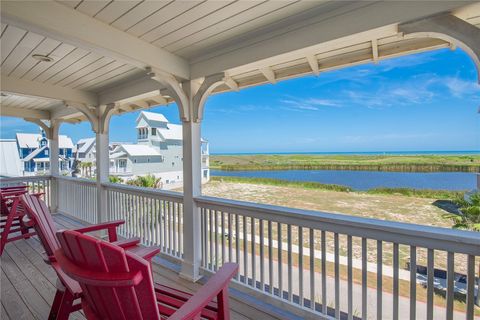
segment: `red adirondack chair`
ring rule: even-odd
[[[82,297],[82,289],[78,283],[63,272],[55,258],[54,252],[61,247],[56,236],[57,231],[50,212],[46,204],[40,199],[29,194],[25,194],[20,197],[21,202],[25,209],[27,215],[30,219],[26,224],[35,228],[43,246],[46,254],[45,261],[52,266],[58,275],[57,290],[48,319],[68,319],[69,314],[82,308],[80,303],[74,304],[76,300]],[[136,238],[124,240],[118,240],[116,230],[118,226],[124,223],[124,221],[114,221],[75,229],[78,232],[84,233],[107,230],[109,241],[114,243],[119,246],[131,251],[149,261],[161,250],[156,247],[144,247],[140,246],[140,239]]]
[[[55,254],[56,258],[64,272],[79,282],[85,294],[82,298],[83,309],[87,319],[161,319],[166,318],[175,320],[198,319],[202,318],[213,319],[229,319],[228,284],[239,268],[237,264],[227,263],[203,286],[192,296],[185,301],[171,292],[166,292],[153,283],[151,265],[145,260],[115,245],[75,231],[64,231],[56,233],[62,247]]]
[[[6,244],[18,240],[28,238],[36,234],[32,231],[30,231],[23,221],[25,213],[22,205],[21,205],[19,197],[28,192],[28,186],[16,186],[14,187],[6,187],[0,188],[0,256],[2,255]],[[38,193],[34,195],[38,197],[43,193]]]

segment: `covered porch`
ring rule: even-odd
[[[50,142],[50,175],[1,179],[1,185],[29,184],[32,190],[43,191],[59,226],[69,227],[76,223],[95,223],[118,219],[126,220],[120,235],[141,237],[143,244],[159,246],[161,250],[156,271],[160,279],[190,289],[204,276],[210,276],[226,261],[238,262],[241,270],[231,285],[232,317],[240,319],[311,318],[472,319],[480,314],[476,303],[478,287],[475,276],[479,264],[480,238],[476,233],[234,201],[202,195],[202,167],[208,164],[206,149],[202,150],[201,127],[205,104],[210,95],[291,78],[428,50],[461,47],[479,66],[480,46],[480,6],[467,1],[374,2],[256,1],[220,2],[133,2],[127,4],[115,1],[5,1],[1,3],[2,29],[1,115],[19,117],[42,126]],[[111,116],[176,102],[183,128],[183,194],[109,183],[109,125]],[[2,313],[16,319],[16,311],[4,304],[4,291],[21,303],[24,294],[35,294],[41,310],[24,309],[40,319],[48,302],[46,297],[53,280],[45,272],[52,274],[38,257],[39,242],[31,239],[8,244],[2,262],[2,305]],[[58,131],[62,123],[76,123],[88,120],[96,137],[96,180],[78,179],[62,176],[59,171]],[[434,275],[439,268],[447,272],[445,280]],[[417,274],[417,265],[426,268],[426,274]],[[43,284],[31,279],[38,273]],[[457,274],[465,275],[462,283]]]

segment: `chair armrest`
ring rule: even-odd
[[[45,194],[44,192],[40,192],[36,193],[32,193],[31,195],[35,196],[35,197],[39,198]]]
[[[117,241],[117,237],[116,228],[121,225],[125,223],[125,221],[123,220],[115,220],[117,221],[112,221],[93,225],[85,227],[78,228],[73,230],[81,233],[85,233],[103,230],[107,230],[108,234],[109,242],[112,242]]]
[[[22,195],[28,192],[24,189],[18,189],[16,190],[11,190],[3,191],[0,193],[2,196],[3,197],[14,197]]]
[[[126,250],[150,262],[153,257],[159,253],[160,253],[161,249],[158,247],[143,247],[139,246],[134,248],[129,249],[127,248]]]
[[[169,318],[169,320],[195,319],[195,316],[199,315],[202,311],[202,310],[215,296],[228,294],[228,286],[231,279],[238,272],[238,265],[233,263],[226,263],[208,280],[206,284],[201,287],[188,301]],[[218,299],[219,305],[221,304],[220,299]],[[223,298],[229,299],[224,296]],[[222,306],[223,308],[228,306]]]
[[[135,247],[140,243],[141,239],[137,237],[128,239],[120,240],[117,241],[111,243],[118,246],[119,246],[125,249],[131,247]]]

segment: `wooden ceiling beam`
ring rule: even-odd
[[[122,31],[55,1],[1,1],[1,13],[2,23],[11,24],[30,31],[104,55],[143,69],[149,67],[153,67],[183,79],[190,79],[190,69],[188,61],[178,56],[127,33]]]

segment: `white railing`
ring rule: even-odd
[[[95,180],[60,176],[55,178],[57,181],[58,189],[58,212],[71,216],[79,220],[90,223],[97,223],[98,219],[97,212],[97,188]]]
[[[125,185],[108,183],[103,185],[107,191],[107,208],[109,220],[116,220],[120,219],[125,220],[125,224],[120,227],[119,234],[125,237],[140,237],[143,244],[159,246],[162,252],[175,258],[181,259],[183,254],[183,195],[179,193]]]
[[[475,306],[475,294],[478,290],[475,281],[475,271],[478,266],[480,253],[480,237],[479,233],[362,218],[345,215],[325,213],[206,197],[199,197],[194,200],[200,208],[202,268],[207,272],[215,272],[224,263],[230,261],[239,263],[240,269],[235,281],[238,288],[262,294],[264,298],[283,307],[315,317],[327,315],[337,318],[417,319],[456,318],[473,319],[478,311]],[[107,183],[101,185],[107,204],[106,220],[124,219],[126,223],[119,229],[120,235],[126,237],[140,237],[143,244],[159,246],[163,253],[179,260],[183,257],[183,196],[179,193]],[[59,177],[54,179],[58,188],[58,208],[61,212],[90,223],[97,223],[97,185],[93,180]],[[0,186],[28,184],[33,192],[45,192],[48,200],[53,179],[49,176],[0,179]],[[424,274],[418,269],[426,269]]]
[[[14,177],[10,178],[0,178],[0,186],[3,187],[23,185],[29,185],[29,192],[35,193],[40,192],[44,192],[44,198],[47,204],[50,205],[51,199],[51,176],[47,175],[41,175],[37,176]]]
[[[475,310],[475,258],[480,256],[480,233],[362,218],[345,215],[309,211],[199,196],[196,201],[201,210],[202,250],[202,265],[205,270],[214,272],[225,262],[239,262],[240,269],[236,282],[280,300],[315,316],[328,315],[338,318],[415,319],[454,318],[473,319]],[[408,271],[407,266],[416,271],[418,266],[426,266],[426,274]],[[440,269],[446,270],[447,277],[443,281],[437,275]],[[461,273],[466,275],[466,283],[462,283]],[[465,299],[465,305],[454,299]]]
[[[109,170],[110,174],[115,173],[131,173],[132,171],[126,167],[110,167],[110,172]]]

